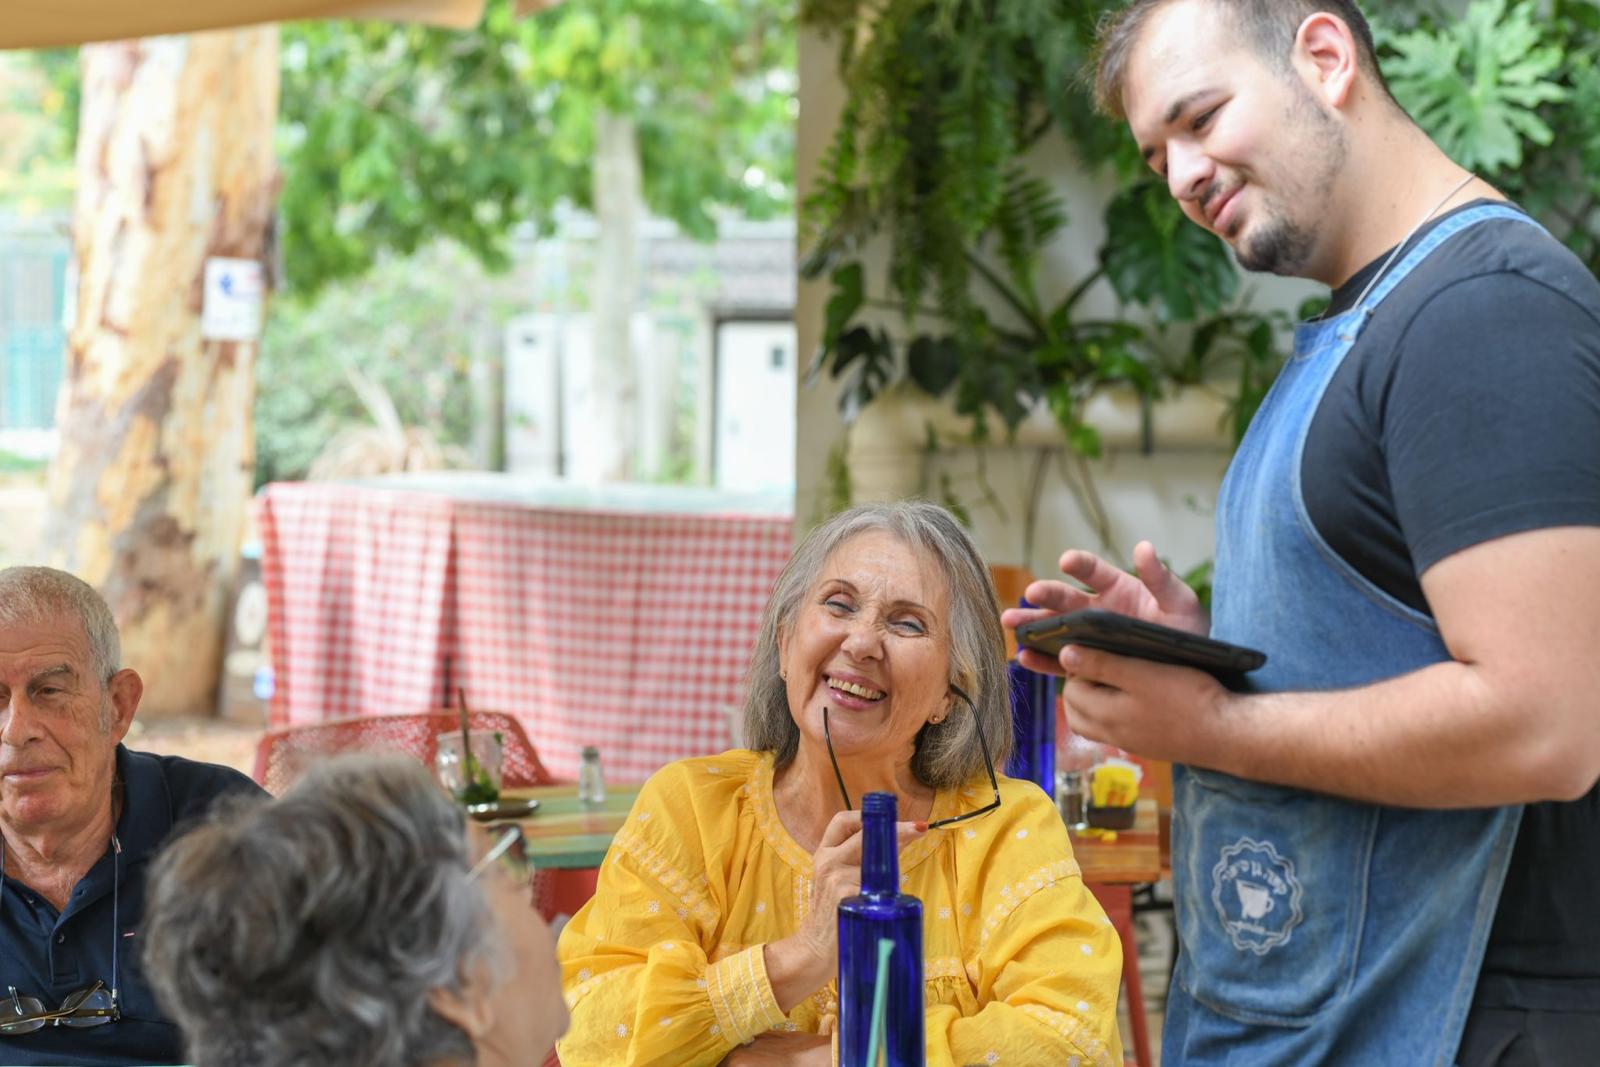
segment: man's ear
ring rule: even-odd
[[[143,693],[142,679],[136,671],[130,668],[123,668],[115,673],[107,684],[111,712],[108,730],[118,743],[126,735],[132,723]]]
[[[495,1022],[489,996],[481,995],[477,988],[479,980],[465,980],[460,990],[436,988],[429,991],[427,997],[429,1006],[437,1015],[461,1029],[476,1046],[492,1027]]]
[[[1327,107],[1337,110],[1345,106],[1359,74],[1359,48],[1348,24],[1337,16],[1327,12],[1317,12],[1306,18],[1297,32],[1294,54],[1295,65],[1313,92]]]

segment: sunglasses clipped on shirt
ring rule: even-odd
[[[497,866],[515,882],[524,885],[530,884],[535,870],[533,863],[526,853],[526,841],[520,825],[512,824],[502,828],[491,847],[473,864],[468,873],[469,879],[477,879],[492,867]]]
[[[0,1002],[0,1036],[27,1034],[48,1027],[90,1028],[117,1021],[120,1017],[118,986],[118,947],[120,923],[119,907],[121,846],[114,834],[112,838],[113,868],[112,977],[110,988],[101,979],[65,997],[59,1008],[50,1011],[38,997],[19,993],[14,985],[7,985],[8,994]],[[4,849],[0,847],[0,899],[3,899],[4,865]]]
[[[958,687],[952,684],[949,690],[964,702],[972,715],[986,769],[994,794],[991,802],[972,811],[927,823],[927,829],[932,830],[979,817],[1000,808],[1001,804],[997,778],[994,766],[982,727],[982,722],[970,697]],[[827,704],[823,708],[823,720],[825,739],[838,786],[846,809],[851,810],[853,806],[836,759],[831,741]]]

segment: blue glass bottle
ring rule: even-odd
[[[840,1067],[879,1067],[876,1050],[869,1049],[880,939],[890,940],[894,947],[887,964],[886,1019],[887,1067],[924,1067],[925,1050],[923,927],[921,900],[899,892],[895,795],[881,792],[867,794],[862,798],[863,836],[862,892],[841,902],[838,909]]]
[[[1009,691],[1011,696],[1014,747],[1004,771],[1008,776],[1035,782],[1051,797],[1055,796],[1056,728],[1055,701],[1055,677],[1028,670],[1014,659],[1007,666]],[[1022,607],[1032,607],[1025,599],[1020,602]]]

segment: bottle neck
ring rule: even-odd
[[[863,824],[862,893],[896,895],[899,891],[899,879],[895,811],[863,810]]]

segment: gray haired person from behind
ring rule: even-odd
[[[338,757],[314,768],[279,800],[231,805],[169,846],[150,877],[143,959],[158,997],[185,1035],[188,1056],[199,1067],[286,1067],[311,1063],[356,1067],[445,1067],[541,1063],[567,1025],[552,937],[534,909],[518,830],[474,827],[420,765],[401,756]]]

